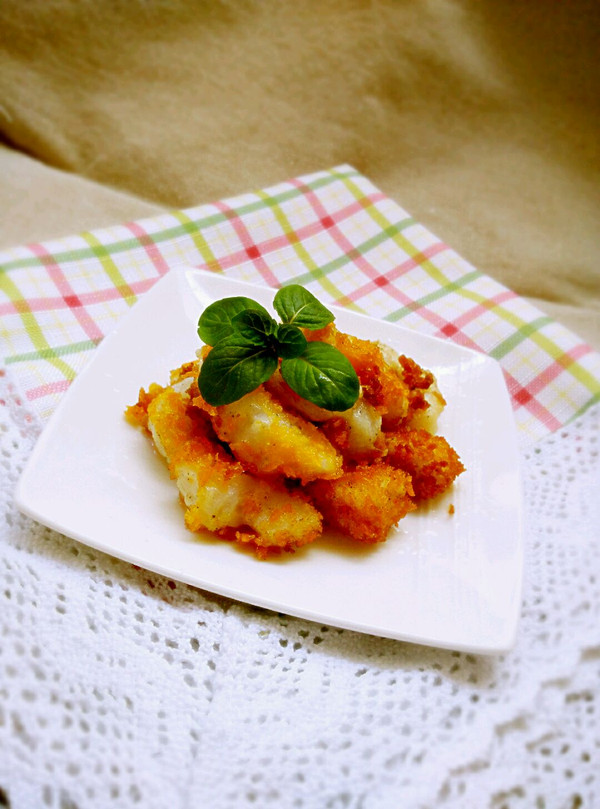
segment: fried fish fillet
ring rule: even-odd
[[[384,424],[401,422],[408,415],[410,390],[403,380],[399,364],[390,362],[385,356],[381,346],[375,342],[358,338],[339,331],[332,323],[324,328],[305,334],[308,340],[320,340],[334,346],[346,356],[354,368],[360,381],[363,398],[380,411]]]
[[[342,474],[342,458],[325,436],[314,424],[285,409],[273,395],[261,386],[231,404],[214,407],[208,405],[198,396],[193,402],[209,413],[215,431],[219,438],[228,444],[235,457],[253,472],[264,475],[279,474],[305,483],[317,479],[332,479]]]
[[[137,407],[147,412],[146,424],[158,451],[166,460],[171,475],[175,480],[185,509],[185,523],[192,532],[204,528],[221,536],[252,545],[259,557],[275,550],[293,550],[316,539],[322,532],[322,517],[302,493],[289,491],[281,481],[267,481],[253,476],[237,461],[231,457],[215,438],[205,414],[190,405],[189,394],[170,388],[156,390],[154,396],[141,395]]]
[[[370,465],[359,466],[335,480],[316,483],[309,485],[309,492],[328,525],[342,531],[353,539],[365,543],[376,543],[385,541],[391,528],[409,512],[416,508],[413,499],[413,492],[410,476],[401,470],[390,467],[381,461]]]
[[[388,434],[386,438],[388,449],[387,460],[395,467],[401,469],[410,474],[416,499],[426,499],[434,497],[446,490],[465,469],[457,453],[442,436],[432,435],[424,429],[411,429]]]
[[[286,409],[298,413],[310,421],[319,424],[328,439],[344,456],[345,460],[362,460],[375,457],[380,454],[382,417],[380,412],[361,395],[355,404],[346,411],[330,411],[320,407],[301,397],[290,388],[278,370],[264,386]]]

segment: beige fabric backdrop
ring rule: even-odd
[[[0,6],[0,169],[0,244],[4,246],[61,235],[146,215],[166,207],[187,206],[250,190],[299,174],[347,162],[355,166],[479,268],[528,297],[600,348],[600,271],[598,263],[600,78],[600,5],[594,0],[482,0],[371,0],[205,0],[5,0]]]

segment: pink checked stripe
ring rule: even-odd
[[[561,422],[552,415],[535,397],[530,391],[530,386],[523,387],[514,376],[504,368],[503,370],[504,376],[511,399],[513,408],[515,411],[523,407],[535,416],[539,421],[547,426],[549,430],[556,430],[561,426]]]
[[[169,267],[162,255],[157,245],[152,238],[142,227],[138,222],[129,222],[124,226],[136,237],[157,270],[160,276],[164,275],[169,271]]]
[[[519,385],[520,390],[515,393],[518,402],[528,396],[535,396],[552,382],[566,370],[569,366],[588,354],[593,353],[593,349],[588,345],[584,343],[580,343],[554,360],[526,386]]]
[[[293,232],[294,239],[292,240],[289,234],[283,234],[258,242],[253,241],[247,231],[244,239],[235,226],[236,216],[233,210],[221,205],[215,205],[231,222],[240,240],[244,246],[243,250],[230,253],[226,256],[217,260],[214,264],[223,270],[234,267],[254,257],[247,252],[248,248],[255,247],[261,257],[277,250],[287,248],[292,244],[306,240],[337,223],[348,219],[365,208],[359,201],[354,201],[332,215],[328,214],[322,218],[318,218],[313,222],[299,228]],[[386,196],[379,192],[364,197],[372,204]],[[275,277],[272,286],[280,286],[279,282]],[[212,268],[213,263],[201,265]]]
[[[403,307],[412,312],[418,313],[420,317],[434,327],[432,333],[438,336],[442,334],[450,338],[459,345],[481,352],[485,350],[472,340],[466,333],[462,332],[447,320],[428,308],[413,300],[394,284],[386,284],[385,289],[387,294]]]
[[[61,393],[67,390],[72,381],[63,379],[55,382],[49,383],[30,389],[25,393],[28,400],[33,400],[56,393]]]
[[[268,285],[278,287],[279,283],[277,278],[272,272],[265,261],[260,250],[254,242],[247,228],[239,216],[230,208],[226,204],[219,202],[215,206],[219,210],[226,215],[242,244],[246,255],[246,261],[249,257],[253,262]]]
[[[592,353],[592,348],[582,342],[569,351],[564,353],[541,372],[526,386],[522,385],[509,371],[503,368],[503,372],[514,410],[524,407],[551,431],[558,429],[562,424],[548,409],[541,404],[537,397],[540,392],[565,371],[568,366],[587,354]],[[463,332],[456,330],[455,324],[458,320],[446,326],[452,326],[452,331],[439,330],[457,344],[487,354],[485,348],[477,344]]]
[[[344,254],[351,255],[354,262],[359,269],[377,286],[377,279],[382,277],[372,264],[367,260],[365,256],[360,254],[356,248],[337,226],[337,222],[330,216],[319,198],[315,192],[299,180],[293,180],[291,185],[295,185],[305,196],[321,220],[328,220],[331,222],[330,231],[332,236]]]
[[[420,259],[410,258],[393,269],[384,274],[379,274],[372,280],[345,296],[345,299],[355,302],[359,300],[364,296],[374,291],[375,289],[385,287],[419,265],[422,259],[429,259],[449,248],[442,242],[436,242],[420,252]]]
[[[491,310],[507,301],[517,297],[516,293],[511,290],[505,290],[479,304],[473,305],[470,309],[454,319],[450,325],[458,330],[462,330],[462,328]],[[446,336],[452,336],[446,329],[441,332]]]
[[[567,367],[587,354],[593,353],[592,347],[584,343],[580,343],[569,351],[562,354],[525,386],[520,383],[507,369],[502,368],[514,411],[523,407],[551,431],[559,429],[562,423],[545,407],[541,403],[537,397],[540,392],[564,372]],[[453,341],[484,353],[485,350],[477,346],[462,333],[450,337]]]
[[[61,295],[82,327],[88,338],[96,342],[100,341],[104,335],[82,305],[78,297],[67,280],[62,270],[54,261],[51,255],[42,244],[33,244],[31,247],[32,252],[40,258]]]
[[[83,306],[90,306],[123,298],[120,289],[112,287],[107,289],[78,294],[77,297]],[[33,312],[70,308],[70,304],[62,297],[48,297],[44,298],[27,298],[27,309]],[[141,295],[150,289],[158,279],[158,275],[156,278],[148,279],[130,284],[129,289],[136,295]],[[19,303],[7,302],[0,305],[0,315],[20,314]]]

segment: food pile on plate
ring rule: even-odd
[[[193,532],[209,531],[216,536],[251,548],[260,559],[314,542],[327,527],[362,543],[380,543],[406,514],[447,490],[465,469],[455,450],[435,430],[445,403],[432,374],[404,355],[398,356],[388,347],[339,332],[333,323],[333,316],[304,289],[296,286],[274,303],[284,323],[278,324],[250,299],[225,299],[208,308],[200,319],[199,333],[206,343],[195,359],[172,371],[166,388],[153,383],[125,413],[129,422],[145,431],[168,466],[184,508],[186,526]]]

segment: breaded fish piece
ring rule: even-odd
[[[323,432],[335,447],[340,450],[346,462],[362,462],[374,460],[385,453],[385,441],[383,437],[381,427],[382,423],[381,414],[371,405],[364,400],[359,400],[352,409],[336,418],[330,419],[321,426]]]
[[[344,334],[331,325],[322,330],[305,332],[308,340],[324,340],[346,355],[357,372],[361,386],[359,400],[347,411],[326,411],[294,393],[277,370],[266,383],[231,404],[216,407],[208,404],[198,392],[198,373],[210,346],[197,351],[196,358],[171,372],[169,388],[154,384],[140,392],[138,402],[125,410],[128,421],[148,432],[177,485],[189,530],[204,530],[251,547],[260,559],[281,550],[292,551],[319,538],[324,523],[367,545],[385,541],[392,527],[423,500],[444,492],[465,469],[459,456],[443,437],[434,435],[438,416],[446,405],[432,373],[384,345]]]
[[[210,414],[214,429],[219,438],[228,444],[235,457],[253,472],[263,475],[279,474],[305,483],[317,479],[332,479],[342,474],[342,457],[315,425],[287,410],[265,388],[261,386],[231,404],[214,407],[208,405],[198,396],[193,402]]]
[[[424,429],[430,433],[434,433],[437,427],[437,421],[446,404],[444,399],[437,385],[434,375],[420,366],[411,358],[400,354],[398,361],[401,368],[403,379],[409,390],[409,406],[404,427],[414,429]]]
[[[290,551],[313,541],[322,533],[322,517],[302,493],[289,491],[282,482],[259,479],[244,470],[241,464],[231,457],[215,438],[206,415],[190,405],[189,395],[167,387],[142,406],[147,406],[147,427],[158,451],[168,463],[170,474],[175,480],[185,508],[185,523],[190,530],[206,529],[226,538],[252,545],[260,558],[275,550]]]
[[[390,347],[379,343],[354,337],[339,331],[331,324],[321,330],[307,333],[307,340],[321,340],[332,344],[348,357],[360,380],[362,397],[379,410],[382,418],[382,430],[393,430],[405,427],[423,428],[432,433],[436,430],[438,418],[446,403],[440,392],[433,374],[420,366],[413,360],[403,355],[398,356]]]
[[[341,451],[346,460],[361,460],[383,454],[380,450],[382,418],[380,412],[361,395],[355,404],[346,411],[329,411],[316,405],[300,396],[291,389],[284,380],[278,370],[264,386],[286,409],[295,411],[310,421],[320,424],[324,433],[332,444]]]
[[[411,429],[388,434],[386,437],[388,449],[386,460],[395,467],[403,470],[411,475],[416,499],[432,498],[446,490],[465,469],[457,453],[442,436],[433,435],[422,429]]]
[[[409,408],[409,390],[402,378],[401,368],[398,363],[394,364],[387,360],[379,343],[358,338],[339,331],[332,323],[324,328],[306,333],[307,340],[319,340],[333,345],[347,357],[358,375],[364,399],[378,409],[382,415],[384,422],[400,422],[407,416]]]
[[[340,479],[312,484],[307,488],[310,495],[325,519],[326,524],[338,529],[357,541],[365,543],[376,543],[385,541],[391,528],[409,512],[416,508],[413,499],[413,490],[410,476],[401,470],[392,468],[380,461],[370,465],[364,465],[347,472]]]
[[[138,401],[136,404],[128,406],[125,411],[125,416],[127,420],[131,425],[142,429],[148,432],[148,413],[147,415],[148,406],[155,397],[165,389],[156,383],[152,383],[149,387],[148,391],[142,388],[139,390]]]
[[[292,551],[315,540],[322,532],[321,515],[301,493],[288,491],[282,483],[255,478],[244,470],[237,461],[225,461],[215,456],[199,459],[194,455],[188,458],[177,457],[177,484],[187,507],[184,521],[192,532],[204,528],[226,538],[232,537],[231,529],[236,528],[232,535],[238,542],[252,545],[257,555],[262,558],[276,550]]]

